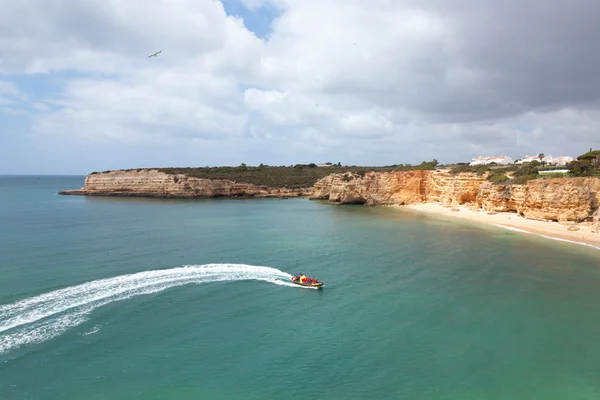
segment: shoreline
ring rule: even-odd
[[[277,198],[281,199],[298,198],[308,198],[310,194],[306,194],[299,192],[279,193],[227,194],[209,195],[193,193],[177,192],[159,192],[137,191],[94,191],[78,189],[79,190],[62,190],[57,193],[58,195],[73,196],[104,197],[137,198],[179,199],[260,199]]]
[[[440,204],[430,203],[421,203],[402,206],[391,206],[393,207],[406,208],[428,214],[434,214],[448,216],[474,222],[487,224],[506,229],[515,232],[529,234],[555,240],[592,247],[600,251],[600,233],[595,233],[594,228],[591,223],[564,223],[533,220],[522,217],[517,214],[508,212],[499,212],[491,215],[484,211],[475,211],[464,206],[454,206],[450,208],[445,207]],[[576,226],[580,230],[572,231],[567,230],[571,226]]]

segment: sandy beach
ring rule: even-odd
[[[417,211],[442,215],[478,222],[494,225],[517,231],[521,231],[525,234],[528,233],[546,237],[552,239],[572,242],[597,247],[600,251],[600,235],[590,223],[583,223],[579,224],[538,221],[524,218],[514,213],[503,213],[489,214],[484,211],[475,211],[466,207],[456,206],[449,208],[443,206],[439,204],[429,203],[401,206]],[[569,228],[574,226],[580,230],[571,231]]]

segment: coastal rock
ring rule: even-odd
[[[488,182],[481,185],[477,198],[477,204],[486,211],[509,212],[515,212],[528,219],[547,221],[581,221],[594,216],[598,209],[598,193],[600,189],[600,179],[594,178],[557,178],[555,179],[543,179],[530,181],[525,185],[494,185]]]
[[[453,175],[445,173],[437,173],[433,171],[403,171],[401,172],[370,172],[362,176],[349,173],[330,175],[316,182],[311,199],[327,200],[332,203],[349,204],[384,205],[400,205],[413,204],[427,201],[442,202],[458,205],[466,203],[475,199],[478,188],[486,177],[469,174]]]
[[[357,203],[371,205],[402,205],[426,202],[438,202],[453,206],[475,201],[479,187],[486,178],[475,174],[467,174],[453,175],[446,173],[422,170],[424,171],[381,172],[371,172],[361,176],[348,173],[342,174],[333,174],[322,179],[314,185],[312,198],[324,200],[334,203]]]
[[[313,197],[339,204],[394,205],[403,205],[429,202],[442,204],[446,207],[452,208],[458,205],[491,213],[502,212],[514,212],[528,219],[564,222],[568,221],[579,222],[586,220],[599,220],[598,194],[600,190],[600,178],[562,178],[533,180],[524,185],[496,185],[486,181],[486,176],[468,173],[454,175],[439,171],[403,171],[401,172],[369,172],[362,177],[352,174],[333,174],[317,182],[314,187]]]
[[[222,179],[201,179],[182,174],[170,174],[150,169],[111,171],[87,175],[83,189],[58,192],[65,195],[189,198],[238,197],[278,198],[307,196],[315,200],[326,200],[333,204],[363,204],[367,206],[416,204],[428,202],[441,204],[448,208],[464,207],[489,213],[514,212],[528,219],[564,222],[600,221],[599,195],[600,189],[600,179],[594,177],[582,178],[561,178],[533,180],[524,185],[498,185],[486,181],[486,176],[468,173],[454,175],[446,172],[425,170],[420,171],[370,172],[362,175],[348,172],[329,175],[315,183],[313,188],[290,189],[262,186]]]
[[[192,177],[182,174],[168,174],[155,170],[121,170],[90,174],[86,177],[84,187],[79,190],[64,190],[58,194],[69,195],[139,197],[180,198],[249,197],[265,198],[270,197],[289,197],[310,196],[311,188],[300,189],[273,188],[228,180],[217,179],[213,180]]]
[[[314,184],[310,198],[312,200],[329,200],[331,192],[332,187],[341,185],[342,175],[344,174],[331,174],[321,179]]]
[[[427,187],[426,194],[426,202],[442,203],[450,206],[463,205],[468,205],[475,202],[481,185],[485,180],[485,176],[472,173],[464,173],[455,175],[447,173],[430,171],[423,171],[429,173],[423,176],[426,180],[425,185]]]

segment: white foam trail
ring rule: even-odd
[[[553,240],[564,242],[585,246],[593,248],[600,251],[600,247],[591,244],[580,242],[570,240],[561,238],[553,237],[537,233],[530,232],[522,229],[506,226],[498,224],[495,224],[495,226],[511,231],[528,234],[536,236],[542,237]]]
[[[82,334],[82,336],[88,336],[96,333],[100,330],[100,326],[98,325],[96,325],[89,331]]]
[[[209,264],[186,266],[164,270],[154,270],[93,281],[43,294],[13,303],[0,306],[0,354],[9,351],[26,344],[42,342],[59,335],[65,331],[84,322],[91,311],[103,305],[135,296],[159,292],[169,288],[184,285],[223,281],[258,280],[286,286],[301,287],[281,279],[289,280],[291,275],[274,268],[239,264]]]

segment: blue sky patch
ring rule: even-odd
[[[265,6],[252,9],[247,8],[240,0],[222,0],[223,5],[227,15],[229,15],[243,18],[245,27],[254,33],[259,38],[264,39],[268,37],[272,30],[271,26],[274,19],[275,19],[281,15],[281,11],[275,8]]]

